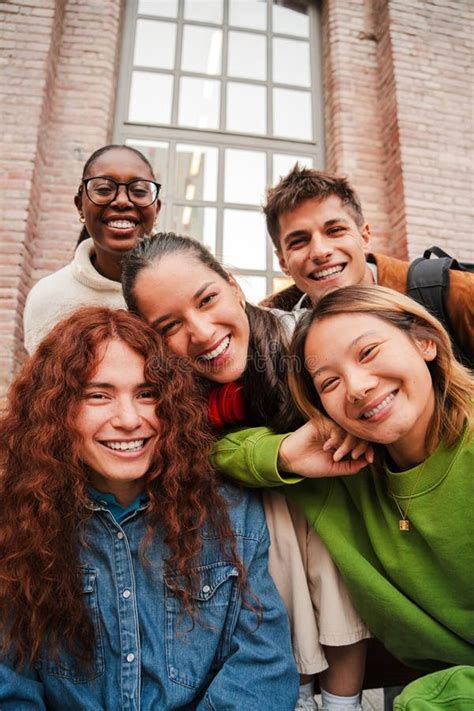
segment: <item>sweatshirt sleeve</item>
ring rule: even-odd
[[[303,481],[301,477],[284,474],[283,476],[279,473],[277,463],[280,444],[287,435],[275,435],[270,429],[263,427],[256,428],[241,428],[229,431],[215,444],[213,454],[213,462],[217,469],[230,478],[235,479],[250,487],[273,487],[288,484],[293,484]]]

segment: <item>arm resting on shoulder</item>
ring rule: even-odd
[[[230,478],[235,479],[250,487],[270,487],[299,482],[302,477],[280,476],[278,469],[278,456],[281,442],[289,435],[275,435],[269,428],[263,427],[256,428],[241,428],[229,431],[215,444],[213,454],[213,462],[217,469]]]
[[[340,435],[334,439],[321,432],[319,422],[309,421],[296,431],[285,435],[276,435],[266,428],[239,429],[229,433],[215,444],[213,455],[213,461],[216,467],[227,476],[238,480],[248,486],[267,487],[299,483],[302,477],[317,478],[349,476],[357,473],[373,460],[373,453],[371,448],[350,436],[344,437],[340,444]],[[352,457],[347,456],[351,451]]]

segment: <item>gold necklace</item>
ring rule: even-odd
[[[418,473],[414,486],[410,495],[404,512],[403,510],[398,502],[396,497],[393,493],[389,487],[389,493],[396,505],[401,517],[399,520],[399,531],[410,531],[410,522],[408,518],[408,510],[412,499],[414,495],[416,490],[422,473],[426,463],[426,459]]]

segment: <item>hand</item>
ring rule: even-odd
[[[278,457],[278,467],[280,471],[293,473],[312,478],[354,475],[374,460],[371,446],[347,434],[331,421],[326,418],[316,418],[311,420],[283,440],[280,446]],[[351,451],[351,459],[341,459]]]

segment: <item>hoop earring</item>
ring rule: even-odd
[[[85,223],[85,219],[83,215],[80,215],[79,218],[78,217],[80,223],[83,224]]]

